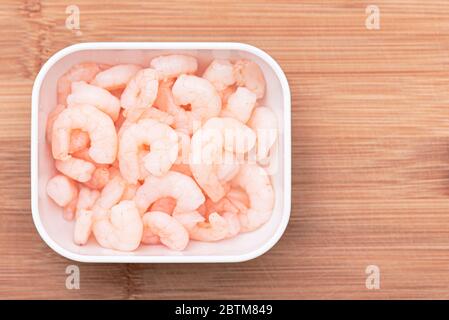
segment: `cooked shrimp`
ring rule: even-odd
[[[224,239],[228,234],[228,225],[227,221],[216,212],[212,213],[208,216],[208,222],[206,222],[203,216],[197,212],[193,211],[194,212],[184,212],[174,213],[173,217],[181,223],[188,231],[189,236],[193,240],[204,241],[208,242],[217,241]]]
[[[75,65],[68,70],[65,74],[58,79],[57,86],[58,97],[57,98],[58,104],[66,105],[67,101],[66,100],[68,95],[70,94],[72,82],[83,81],[89,82],[101,71],[105,68],[105,65],[101,65],[96,63],[89,62],[87,63],[82,63]]]
[[[120,108],[120,100],[111,94],[110,92],[103,88],[88,84],[82,80],[78,82],[72,82],[72,92],[67,98],[67,103],[69,106],[83,104],[81,105],[88,104],[94,106],[105,113],[110,116],[113,121],[115,121],[118,119]]]
[[[158,88],[158,76],[156,70],[150,68],[146,68],[139,71],[130,79],[121,97],[121,105],[124,109],[124,116],[129,120],[133,122],[137,121],[144,111],[151,108],[157,96]]]
[[[234,76],[236,80],[236,84],[239,86],[243,86],[247,88],[255,93],[258,99],[262,98],[265,93],[265,79],[263,73],[258,64],[252,61],[248,60],[240,60],[235,62],[234,67]]]
[[[47,184],[46,189],[48,195],[58,206],[63,207],[69,204],[77,195],[77,188],[75,183],[71,180],[65,176],[59,174],[50,179]]]
[[[70,139],[69,153],[72,154],[87,148],[89,145],[90,141],[88,133],[85,132],[77,129],[73,130],[72,130],[71,134]]]
[[[114,206],[109,210],[107,216],[99,220],[94,222],[92,230],[98,243],[103,247],[123,251],[134,251],[139,245],[142,237],[143,225],[141,217],[133,201],[125,200]]]
[[[255,143],[255,135],[252,130],[237,120],[232,118],[212,118],[205,123],[193,136],[191,142],[191,158],[190,167],[193,175],[200,186],[213,201],[217,201],[225,195],[225,189],[217,173],[217,165],[223,165],[223,150],[233,153],[243,154],[252,149]]]
[[[235,80],[233,71],[234,69],[232,64],[229,60],[221,59],[214,59],[205,71],[202,77],[206,79],[218,90],[216,91],[221,92],[227,88],[235,83]]]
[[[150,63],[150,67],[158,71],[160,81],[161,80],[166,80],[171,78],[175,78],[182,74],[194,74],[196,71],[198,66],[196,58],[190,56],[184,55],[174,54],[172,55],[168,55],[156,57],[152,59]]]
[[[144,224],[153,234],[158,236],[161,243],[173,250],[181,251],[185,249],[189,241],[189,234],[182,224],[174,218],[168,214],[163,212],[156,211],[152,211],[144,214],[142,219]]]
[[[76,216],[74,232],[74,243],[81,245],[86,244],[91,233],[92,223],[92,217],[93,213],[90,210],[94,205],[100,195],[100,192],[96,190],[91,190],[88,188],[82,187],[80,190],[76,207]]]
[[[178,152],[178,137],[173,129],[167,125],[150,119],[145,119],[131,125],[122,132],[120,139],[119,153],[118,156],[121,174],[130,183],[135,183],[140,179],[141,173],[139,169],[139,150],[146,146],[150,146],[150,150],[144,159],[145,163],[145,168],[152,174],[158,176],[162,175],[168,171],[177,158]]]
[[[120,64],[112,67],[104,71],[98,73],[92,81],[91,84],[111,91],[123,88],[125,88],[128,83],[133,76],[140,70],[141,70],[141,66],[136,65],[132,64]]]
[[[246,123],[250,118],[253,110],[256,104],[257,98],[255,93],[251,91],[244,87],[238,87],[234,93],[230,95],[228,99],[227,104],[221,113],[221,116],[234,118],[242,122],[242,123]]]
[[[221,99],[215,87],[207,80],[196,76],[182,74],[184,75],[179,76],[172,88],[173,99],[176,105],[189,105],[191,110],[190,111],[194,118],[202,122],[203,122],[210,118],[215,117],[218,115],[221,109]]]
[[[172,92],[172,86],[175,81],[161,81],[159,88],[157,97],[153,105],[160,110],[168,114],[173,116],[173,124],[171,124],[178,132],[182,132],[188,135],[195,131],[196,127],[201,125],[200,121],[195,121],[191,112],[187,111],[180,106],[175,103]]]
[[[89,181],[85,182],[85,185],[90,188],[93,189],[101,190],[108,182],[110,178],[109,173],[109,169],[105,167],[96,167]]]
[[[273,211],[274,203],[274,191],[269,177],[264,169],[257,165],[243,164],[236,178],[233,179],[232,183],[234,187],[240,187],[247,193],[249,200],[249,206],[245,213],[240,213],[239,218],[241,226],[243,232],[251,231],[256,229],[269,220]]]
[[[205,200],[205,198],[201,190],[192,178],[177,172],[168,171],[163,177],[148,176],[145,180],[144,184],[138,189],[134,200],[141,213],[145,212],[156,200],[165,197],[173,197],[176,201],[176,206],[174,211],[192,211],[198,208]]]
[[[254,111],[247,125],[252,128],[256,133],[257,137],[256,152],[257,156],[257,160],[260,161],[268,157],[270,149],[276,141],[278,136],[277,121],[276,116],[270,108],[266,107],[257,107]]]
[[[126,182],[120,175],[116,175],[108,181],[108,182],[101,192],[101,194],[96,203],[94,209],[100,210],[95,214],[100,217],[104,212],[102,210],[107,210],[111,208],[119,202],[122,198],[126,190],[127,186]]]
[[[89,154],[96,163],[111,163],[115,161],[117,150],[117,136],[115,130],[114,124],[111,118],[93,106],[87,105],[79,105],[75,107],[67,108],[61,112],[55,121],[53,126],[52,145],[52,151],[54,159],[62,160],[66,160],[70,158],[69,152],[71,131],[77,129],[87,132],[89,134],[91,145],[89,149]]]
[[[55,160],[55,166],[57,170],[76,181],[81,182],[86,182],[90,180],[94,171],[95,171],[95,166],[91,163],[81,159],[72,157],[64,161],[60,160]]]

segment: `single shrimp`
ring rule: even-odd
[[[167,125],[150,119],[144,119],[135,124],[132,124],[124,130],[120,137],[120,143],[118,156],[121,174],[130,183],[135,183],[140,179],[141,173],[139,169],[139,151],[146,146],[150,146],[150,150],[144,159],[145,163],[145,167],[152,175],[160,176],[166,173],[177,158],[178,152],[178,137],[173,129]]]
[[[106,65],[97,64],[97,63],[88,62],[86,63],[81,63],[73,66],[63,75],[58,79],[57,84],[57,92],[58,94],[57,98],[58,104],[66,105],[68,96],[71,90],[71,86],[73,82],[82,81],[90,82],[97,74],[107,67]]]
[[[247,88],[255,93],[258,99],[262,98],[265,93],[265,80],[264,75],[258,64],[252,61],[248,60],[237,60],[234,65],[234,76],[236,80],[236,84]]]
[[[157,96],[158,88],[158,76],[156,70],[150,68],[146,68],[139,71],[130,79],[121,97],[121,105],[124,109],[124,116],[129,120],[133,122],[137,121],[145,110],[151,108]]]
[[[217,201],[225,195],[226,191],[220,178],[217,173],[217,165],[224,165],[223,155],[226,155],[223,150],[233,153],[244,154],[253,148],[256,138],[254,133],[251,129],[235,119],[231,118],[211,118],[193,136],[191,142],[191,156],[190,167],[193,175],[199,185],[213,201]]]
[[[69,204],[77,195],[77,188],[75,183],[70,179],[63,175],[59,174],[49,180],[46,187],[46,191],[48,195],[58,206],[63,207]]]
[[[140,215],[133,201],[125,200],[109,209],[106,217],[96,221],[93,225],[92,230],[98,243],[103,247],[121,251],[134,251],[139,245],[142,237],[143,227],[143,223]]]
[[[85,132],[78,129],[74,129],[76,130],[72,130],[70,138],[69,153],[72,154],[82,150],[88,148],[90,141],[88,133]]]
[[[172,87],[175,80],[170,80],[168,81],[161,81],[159,88],[157,97],[154,103],[154,106],[161,111],[165,112],[173,117],[173,124],[169,124],[172,126],[179,132],[182,132],[188,135],[192,134],[193,131],[197,128],[195,127],[196,123],[191,112],[187,111],[183,108],[175,103],[172,92]],[[198,127],[200,124],[198,122]]]
[[[254,111],[248,123],[248,126],[253,129],[256,134],[257,138],[256,149],[257,160],[261,161],[267,158],[269,154],[270,150],[276,141],[278,136],[277,118],[274,112],[270,108],[266,107],[257,107]]]
[[[152,59],[150,63],[150,67],[154,69],[158,72],[159,76],[159,80],[166,80],[171,78],[175,78],[182,74],[194,74],[198,68],[198,64],[196,58],[190,56],[184,55],[175,54],[171,55],[168,55],[156,57]]]
[[[221,99],[215,87],[207,80],[196,76],[184,74],[178,77],[172,88],[174,103],[179,106],[183,105],[190,106],[190,112],[194,119],[203,122],[210,118],[218,116],[218,115],[221,110]]]
[[[79,130],[73,130],[71,133],[70,140],[69,153],[74,153],[79,151],[85,148],[89,145],[90,141],[88,134],[86,132]],[[62,111],[66,108],[64,105],[57,105],[49,114],[47,118],[46,135],[46,140],[51,143],[53,127],[54,122]]]
[[[134,200],[141,213],[145,212],[155,201],[161,198],[168,197],[174,198],[176,201],[176,206],[174,211],[194,211],[206,200],[201,190],[192,178],[177,172],[170,171],[161,177],[151,176],[151,175],[146,178],[144,184],[138,189]]]
[[[117,152],[117,136],[115,130],[114,124],[111,118],[93,106],[87,105],[77,105],[79,106],[67,108],[60,113],[55,121],[53,126],[52,143],[52,151],[54,159],[62,160],[66,160],[71,157],[69,153],[71,131],[77,129],[88,132],[91,144],[89,150],[89,154],[95,162],[102,164],[106,164],[114,162]]]
[[[77,203],[76,208],[75,224],[74,233],[74,243],[81,245],[86,244],[91,233],[92,221],[92,213],[90,210],[94,205],[97,200],[100,196],[100,192],[97,190],[91,190],[85,187],[81,187],[79,194]]]
[[[150,232],[159,237],[161,243],[165,245],[172,250],[181,251],[185,249],[189,241],[189,234],[182,224],[174,218],[166,213],[157,211],[153,211],[145,213],[142,219],[144,226],[148,228]]]
[[[274,206],[274,191],[269,176],[263,168],[257,165],[251,164],[243,164],[240,169],[239,174],[233,179],[232,183],[233,187],[240,187],[247,193],[249,200],[249,206],[245,213],[239,213],[239,218],[241,226],[241,230],[244,232],[255,230],[268,221],[272,214]]]
[[[96,203],[94,207],[94,210],[97,217],[101,217],[105,210],[107,210],[111,208],[118,203],[122,198],[126,190],[128,183],[118,174],[109,180],[105,187],[102,189],[101,194]]]
[[[95,166],[90,162],[76,158],[72,157],[64,161],[60,160],[55,160],[55,166],[57,170],[76,181],[81,182],[86,182],[90,180],[95,170]]]
[[[95,77],[91,82],[91,84],[105,89],[110,91],[114,91],[118,89],[125,88],[128,83],[131,79],[138,71],[142,69],[141,66],[132,64],[119,64],[121,65],[116,65],[104,71],[98,73]]]
[[[221,112],[221,116],[234,118],[244,123],[248,122],[251,116],[251,114],[256,104],[257,97],[255,93],[251,91],[244,87],[238,87],[234,93],[229,96],[227,103],[225,107]]]
[[[173,214],[173,217],[181,223],[188,231],[190,239],[195,240],[209,242],[218,241],[226,238],[228,234],[228,224],[225,218],[214,212],[208,215],[208,221],[206,222],[204,217],[196,211],[192,212],[178,212]]]
[[[67,98],[67,102],[68,106],[74,105],[75,106],[81,104],[88,104],[94,106],[108,115],[109,115],[114,122],[118,119],[119,114],[120,110],[120,100],[114,96],[107,90],[87,83],[83,81],[77,82],[72,82],[72,92]]]
[[[218,92],[221,92],[227,88],[235,83],[234,73],[234,69],[232,64],[229,60],[221,59],[214,59],[204,72],[202,77],[206,79],[216,88]]]

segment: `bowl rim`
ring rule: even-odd
[[[86,42],[71,45],[60,50],[54,54],[43,64],[34,81],[32,92],[31,151],[31,205],[33,221],[40,236],[49,247],[63,257],[79,262],[98,263],[206,263],[241,262],[250,260],[260,256],[268,251],[277,243],[284,233],[289,221],[291,212],[291,101],[290,88],[286,76],[277,62],[266,52],[254,46],[245,43],[235,42]],[[77,51],[90,50],[140,50],[143,49],[166,50],[236,50],[245,51],[255,55],[266,62],[274,71],[280,82],[283,94],[284,110],[283,122],[284,126],[284,173],[283,214],[280,224],[271,238],[260,247],[250,252],[239,255],[226,255],[222,256],[210,255],[182,256],[143,256],[121,255],[84,255],[73,252],[64,248],[51,238],[44,227],[40,217],[38,202],[38,123],[39,97],[42,83],[49,69],[58,61],[64,57]]]

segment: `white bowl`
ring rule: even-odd
[[[210,42],[198,43],[189,42],[165,43],[119,43],[83,43],[70,46],[54,54],[42,67],[34,82],[32,97],[31,166],[32,213],[34,222],[41,237],[54,251],[67,258],[83,262],[155,263],[230,262],[239,262],[255,258],[268,251],[281,237],[289,221],[291,200],[291,112],[290,89],[285,75],[276,61],[263,51],[247,44]],[[168,53],[186,53],[200,58],[200,70],[214,58],[228,58],[232,59],[245,58],[257,62],[263,71],[267,82],[267,88],[263,103],[274,110],[278,119],[280,131],[277,150],[278,164],[276,173],[272,176],[276,197],[274,211],[270,220],[258,230],[248,233],[241,234],[234,238],[214,243],[207,243],[191,241],[184,252],[174,252],[162,246],[140,246],[136,251],[129,253],[101,248],[93,238],[84,246],[78,246],[73,243],[72,238],[74,222],[65,221],[62,216],[62,210],[51,201],[46,194],[46,183],[55,173],[49,147],[45,140],[45,130],[47,115],[56,103],[56,81],[72,65],[85,61],[92,61],[110,64],[125,63],[133,63],[148,65],[152,57]]]

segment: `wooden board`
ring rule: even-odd
[[[319,1],[117,1],[76,1],[81,13],[81,34],[65,29],[66,6],[73,2],[1,0],[0,8],[0,298],[118,298],[122,299],[197,298],[288,298],[387,298],[449,298],[449,5],[448,1],[388,0],[364,1],[323,0]],[[42,242],[33,225],[30,209],[30,95],[34,78],[42,64],[56,51],[71,44],[86,41],[241,41],[260,47],[277,59],[287,75],[292,91],[293,149],[293,187],[291,221],[283,238],[270,252],[255,260],[237,264],[174,265],[78,264],[81,271],[81,290],[67,290],[65,269],[71,262],[57,255]],[[365,268],[372,263],[381,269],[380,290],[367,290]],[[380,30],[367,30],[365,9],[371,3],[380,8]]]

